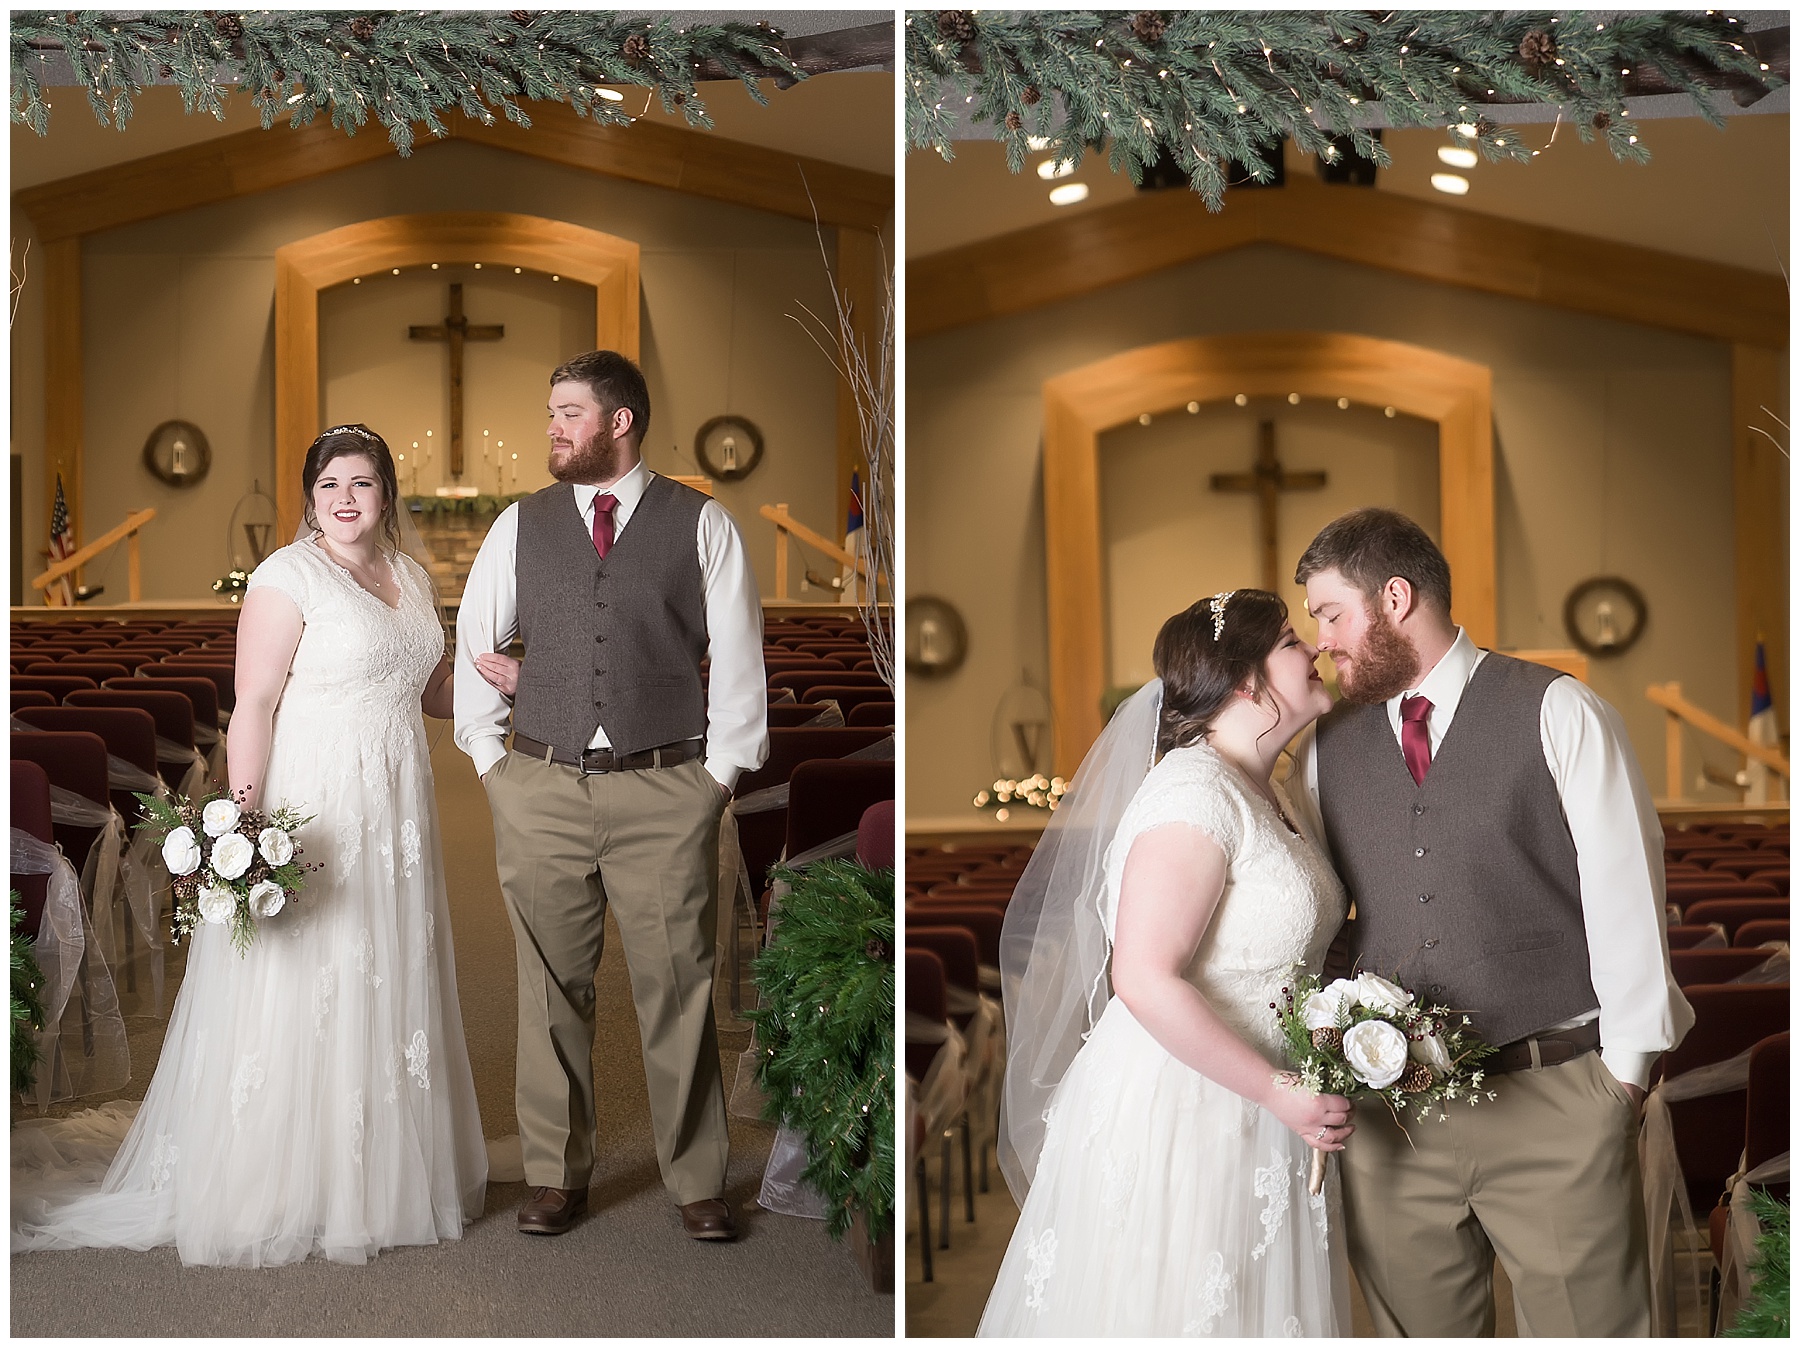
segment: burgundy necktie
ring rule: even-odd
[[[1421,695],[1403,699],[1400,710],[1401,723],[1400,737],[1404,760],[1416,784],[1422,784],[1430,766],[1431,756],[1427,719],[1432,709],[1430,701]]]
[[[614,541],[613,514],[618,501],[611,493],[600,493],[594,498],[592,534],[595,547],[600,558],[606,558]]]

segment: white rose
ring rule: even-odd
[[[285,905],[286,895],[281,886],[271,881],[264,880],[252,887],[248,895],[248,904],[253,914],[260,918],[269,918],[279,913]]]
[[[203,886],[198,892],[198,908],[201,916],[207,923],[224,924],[232,920],[236,907],[236,895],[230,889],[212,886]]]
[[[162,846],[162,858],[171,875],[185,876],[194,872],[201,863],[201,852],[191,828],[183,826],[173,830],[166,836]]]
[[[263,857],[270,865],[279,867],[287,864],[293,857],[293,844],[289,835],[281,829],[270,827],[263,829],[258,838],[258,849]]]
[[[1451,1065],[1448,1050],[1441,1039],[1435,1035],[1427,1035],[1409,1043],[1409,1055],[1414,1061],[1423,1062],[1440,1076],[1449,1072]]]
[[[1354,999],[1353,994],[1354,985],[1349,980],[1339,979],[1309,996],[1302,1006],[1302,1021],[1309,1030],[1338,1026],[1342,1014]]]
[[[1414,1000],[1413,995],[1391,982],[1372,973],[1365,972],[1358,976],[1354,985],[1354,997],[1363,1006],[1372,1010],[1401,1010],[1411,1005]]]
[[[244,874],[254,860],[254,849],[249,840],[241,834],[233,832],[216,839],[212,850],[211,863],[213,871],[222,879],[235,880]]]
[[[1374,1089],[1385,1089],[1399,1079],[1407,1066],[1408,1056],[1408,1040],[1398,1028],[1384,1021],[1370,1020],[1358,1023],[1345,1032],[1343,1046],[1345,1057],[1357,1078]]]
[[[240,810],[235,802],[227,798],[209,802],[203,809],[202,821],[205,834],[216,838],[231,831],[235,827],[240,815]]]

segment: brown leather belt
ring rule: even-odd
[[[1479,1064],[1488,1075],[1497,1075],[1539,1066],[1551,1066],[1565,1063],[1602,1047],[1598,1020],[1569,1029],[1519,1040],[1499,1048],[1494,1055]]]
[[[621,755],[611,749],[586,749],[577,754],[545,744],[515,732],[512,742],[514,751],[545,761],[575,767],[585,774],[642,770],[675,766],[698,758],[703,750],[704,740],[688,740]]]

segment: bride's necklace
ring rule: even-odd
[[[1215,752],[1231,766],[1250,789],[1268,804],[1287,829],[1297,836],[1302,836],[1299,830],[1282,807],[1273,792],[1272,788],[1267,788],[1233,759],[1215,748]]]
[[[321,533],[319,545],[333,561],[350,574],[357,583],[385,602],[384,596],[388,587],[387,583],[362,564],[354,563],[336,552],[330,545],[328,540]]]

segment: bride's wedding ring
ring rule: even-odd
[[[1316,1135],[1316,1140],[1321,1141],[1325,1140],[1328,1130],[1326,1127],[1322,1126]]]

